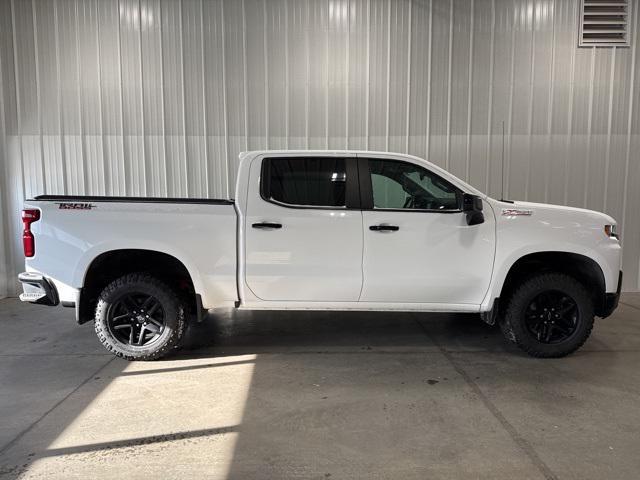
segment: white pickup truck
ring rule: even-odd
[[[604,214],[575,208],[492,199],[440,168],[424,160],[401,154],[345,151],[259,151],[240,154],[235,200],[44,196],[27,201],[22,215],[26,271],[18,276],[23,285],[22,301],[75,308],[78,324],[93,320],[99,340],[114,354],[130,360],[156,359],[180,345],[187,320],[201,321],[204,310],[227,307],[276,310],[288,309],[447,312],[477,312],[487,324],[499,323],[506,337],[535,357],[560,357],[575,351],[589,338],[595,316],[608,317],[617,306],[621,285],[621,248],[614,219]]]

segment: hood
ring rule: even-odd
[[[535,214],[536,211],[541,211],[571,214],[577,216],[585,216],[600,220],[606,224],[615,224],[617,223],[614,218],[604,213],[592,210],[574,207],[550,204],[521,201],[516,201],[510,202],[492,199],[495,203],[495,207],[499,209],[517,209],[530,210]]]

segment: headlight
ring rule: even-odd
[[[607,236],[611,238],[618,238],[617,229],[617,225],[613,224],[614,225],[605,225],[604,227],[604,231]]]

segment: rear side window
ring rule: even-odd
[[[265,159],[262,172],[262,194],[265,199],[292,206],[327,207],[345,207],[346,183],[346,170],[345,159],[337,158],[305,157],[307,158],[275,158]]]

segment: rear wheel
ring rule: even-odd
[[[179,345],[184,333],[185,323],[185,309],[178,297],[167,285],[154,277],[140,272],[126,275],[112,282],[101,292],[96,309],[94,326],[99,339],[107,349],[116,355],[129,360],[151,360],[160,358]]]
[[[572,277],[563,274],[549,273],[534,276],[525,281],[513,294],[508,302],[504,318],[500,324],[505,337],[513,342],[522,350],[534,357],[561,357],[571,354],[583,345],[590,335],[594,320],[594,311],[592,299],[583,285]]]

